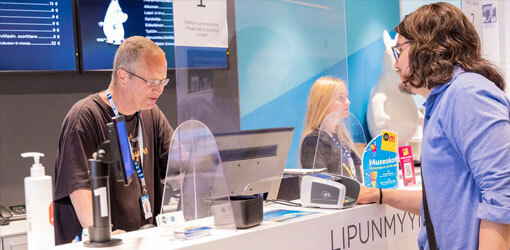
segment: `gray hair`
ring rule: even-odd
[[[164,51],[156,44],[151,40],[141,36],[133,36],[125,40],[119,47],[116,52],[113,65],[112,80],[114,84],[117,82],[117,73],[120,68],[123,68],[134,73],[136,64],[142,55],[165,55]]]

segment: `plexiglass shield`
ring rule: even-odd
[[[301,164],[299,155],[307,107],[307,97],[314,80],[324,75],[342,79],[349,85],[347,61],[345,0],[286,1],[260,0],[240,0],[232,1],[202,1],[206,8],[195,8],[183,15],[174,17],[176,51],[175,60],[175,69],[178,123],[191,119],[199,120],[206,124],[214,134],[279,127],[291,127],[295,128],[285,168],[298,168]],[[174,1],[174,12],[180,13],[181,3],[198,6],[194,1],[184,0]],[[225,2],[226,2],[226,27],[224,20]],[[224,43],[225,26],[228,42]],[[218,62],[227,62],[222,67]],[[193,22],[189,20],[201,20]]]
[[[219,0],[197,3],[187,0],[173,0],[174,13],[183,13],[174,17],[175,43],[175,69],[178,123],[191,119],[203,122],[214,134],[221,133],[240,131],[239,92],[237,65],[237,55],[235,21],[235,1]]]
[[[236,229],[222,166],[215,139],[209,129],[201,121],[190,120],[182,123],[174,132],[170,145],[166,177],[165,181],[161,214],[165,214],[175,212],[182,213],[186,226],[216,227]]]
[[[362,158],[362,154],[367,144],[367,143],[364,130],[362,125],[360,121],[353,113],[349,112],[349,114],[348,118],[344,119],[344,124],[346,128],[350,135],[356,149],[356,151],[361,158]]]
[[[358,152],[357,147],[361,148],[365,144],[362,127],[356,117],[350,113],[342,113],[342,111],[335,111],[326,116],[318,130],[313,132],[317,137],[317,143],[315,146],[315,153],[313,163],[313,169],[326,168],[328,173],[336,174],[354,179],[361,183],[363,179],[362,166],[362,158]]]

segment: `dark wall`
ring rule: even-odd
[[[62,122],[70,107],[78,100],[90,94],[106,89],[110,81],[111,72],[94,72],[90,73],[55,73],[0,75],[0,204],[9,205],[24,204],[24,178],[30,174],[29,169],[33,161],[29,159],[22,159],[19,153],[32,151],[41,152],[46,155],[41,161],[46,168],[46,174],[54,175],[54,165],[58,143],[58,139]],[[173,127],[177,126],[176,93],[174,81],[175,77],[173,71],[168,71],[168,77],[172,80],[159,100],[158,105],[165,114],[170,123]]]

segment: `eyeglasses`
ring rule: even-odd
[[[169,79],[157,80],[147,80],[127,70],[123,68],[120,69],[122,69],[128,73],[146,82],[147,83],[147,87],[159,87],[160,85],[164,87],[165,86],[169,83]]]
[[[398,49],[398,48],[403,46],[407,44],[409,44],[413,41],[409,40],[405,42],[392,47],[392,51],[395,59],[398,60],[398,57],[399,59],[401,53]]]
[[[342,96],[338,96],[337,99],[338,101],[342,103],[346,103],[347,100],[349,100],[348,96],[344,95],[340,95]]]

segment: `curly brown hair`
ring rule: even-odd
[[[425,87],[431,89],[435,87],[449,82],[453,76],[454,66],[458,65],[468,72],[474,72],[482,75],[496,84],[498,88],[504,91],[505,85],[503,75],[498,68],[482,57],[480,39],[476,31],[474,26],[462,12],[456,7],[447,3],[436,3],[423,6],[407,16],[404,19],[394,30],[400,35],[411,41],[411,45],[409,55],[409,72],[404,80],[404,84],[419,88]]]

